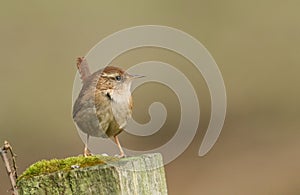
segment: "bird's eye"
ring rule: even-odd
[[[114,78],[118,81],[122,80],[121,79],[121,76],[117,76]]]

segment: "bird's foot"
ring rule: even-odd
[[[122,154],[116,154],[115,157],[120,158],[126,158],[128,156],[124,154],[124,153]]]
[[[84,154],[83,152],[84,157],[92,156],[93,155],[88,148],[85,148],[84,150]]]

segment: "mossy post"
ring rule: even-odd
[[[162,158],[160,154],[156,153],[154,154],[146,154],[139,156],[123,158],[118,160],[112,160],[92,166],[83,167],[79,165],[72,165],[69,170],[61,170],[50,173],[44,173],[40,175],[30,176],[21,176],[17,182],[18,190],[20,195],[25,194],[98,194],[115,194],[125,195],[137,194],[135,195],[148,194],[163,195],[167,194],[167,189],[164,168]]]

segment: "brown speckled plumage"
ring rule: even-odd
[[[89,136],[102,137],[115,137],[117,143],[118,141],[116,136],[123,131],[128,119],[131,117],[133,104],[130,90],[131,82],[133,77],[120,68],[113,66],[108,66],[90,75],[86,74],[82,76],[83,86],[73,107],[73,118],[80,130],[87,134],[87,141]],[[123,152],[120,147],[121,154]]]

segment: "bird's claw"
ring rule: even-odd
[[[115,157],[120,158],[126,158],[128,156],[124,154],[116,154]]]
[[[83,156],[84,154],[84,157],[92,156],[93,154],[88,150],[90,149],[86,148],[84,150]]]

